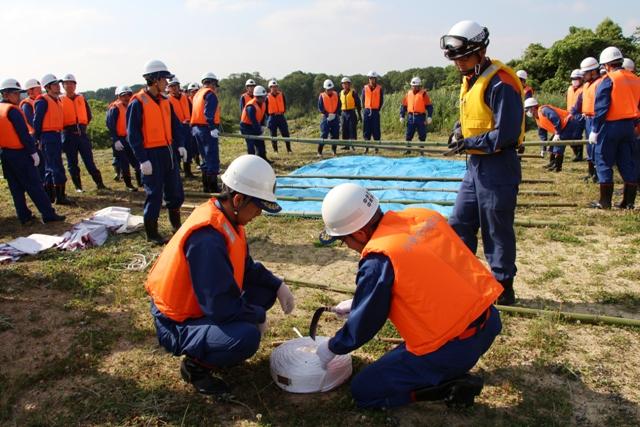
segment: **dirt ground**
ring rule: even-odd
[[[198,395],[179,378],[179,361],[158,347],[143,287],[145,273],[124,268],[139,253],[151,261],[160,249],[146,242],[142,233],[109,238],[103,247],[73,253],[52,251],[0,267],[0,425],[9,425],[433,425],[640,425],[640,330],[636,328],[564,322],[558,316],[526,317],[503,314],[503,332],[473,371],[485,377],[485,387],[475,406],[465,411],[448,410],[442,403],[421,403],[389,411],[360,411],[353,405],[347,384],[327,394],[297,395],[284,393],[272,382],[269,372],[269,358],[274,342],[294,338],[293,327],[306,331],[312,311],[318,306],[337,303],[349,295],[293,286],[298,305],[292,316],[285,317],[278,306],[269,312],[270,327],[257,354],[243,365],[222,372],[234,388],[235,402],[221,403]],[[524,184],[521,189],[557,191],[556,197],[521,197],[521,201],[555,201],[579,203],[574,208],[518,208],[517,218],[554,222],[552,227],[517,227],[518,255],[517,295],[521,306],[634,318],[640,319],[640,225],[638,211],[595,211],[584,206],[596,196],[597,186],[582,182],[587,163],[565,161],[565,170],[560,174],[542,172],[543,159],[525,158],[522,163],[525,178],[552,178],[555,184]],[[248,226],[251,255],[284,278],[353,289],[358,256],[343,246],[321,247],[316,244],[320,220],[263,216]],[[128,206],[141,213],[142,193],[126,194],[123,184],[110,181],[110,150],[97,150],[96,156],[111,191],[97,193],[89,177],[84,175],[85,194],[71,194],[80,206],[60,209],[69,219],[65,225],[20,227],[4,180],[0,182],[0,242],[36,232],[60,233],[74,221],[108,205]],[[275,170],[284,173],[314,160],[314,147],[294,144],[295,155],[275,158]],[[355,373],[394,346],[376,338],[353,354]],[[224,166],[244,149],[239,140],[223,140],[221,151]],[[324,316],[318,333],[330,336],[342,323],[331,316]],[[398,336],[389,324],[378,335],[382,337]],[[198,181],[187,181],[187,189],[197,190]],[[168,221],[163,217],[162,232],[169,233]]]

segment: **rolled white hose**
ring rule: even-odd
[[[330,338],[317,336],[315,341],[308,337],[297,338],[288,341],[277,347],[270,356],[270,365],[272,378],[277,385],[284,390],[293,393],[310,393],[330,391],[344,383],[352,375],[352,364],[351,355],[337,355],[328,365],[326,370],[322,369],[319,359],[316,354],[317,345]]]

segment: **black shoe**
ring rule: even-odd
[[[557,155],[553,153],[551,153],[549,157],[549,163],[543,166],[544,169],[549,170],[555,168],[555,160]]]
[[[191,384],[197,392],[205,395],[220,396],[231,393],[231,390],[227,383],[220,378],[214,377],[212,374],[212,370],[196,363],[193,359],[186,357],[182,361],[180,371],[182,377],[184,381]]]
[[[71,175],[71,179],[77,192],[81,192],[84,190],[82,189],[81,176],[79,175]]]
[[[509,306],[515,304],[516,299],[515,298],[515,293],[513,287],[513,278],[499,281],[503,288],[504,289],[501,295],[498,297],[497,304],[502,305]]]
[[[144,226],[146,234],[147,240],[156,244],[160,245],[164,245],[169,241],[161,236],[158,232],[158,223],[157,219],[153,220],[144,218]]]
[[[43,217],[42,222],[46,224],[46,223],[57,222],[61,222],[65,221],[66,217],[63,215],[58,215],[58,214],[54,212],[53,216],[46,218]]]
[[[56,203],[58,205],[66,205],[71,206],[76,204],[70,199],[66,197],[66,187],[65,183],[60,185],[55,185]]]
[[[28,226],[34,224],[35,220],[35,217],[32,213],[29,217],[23,220],[21,218],[20,222],[22,226]]]
[[[597,209],[611,209],[611,204],[613,193],[613,184],[600,184],[600,197],[599,201],[591,202],[590,207]]]
[[[98,190],[106,190],[107,188],[104,184],[100,171],[97,170],[91,175],[96,185]]]
[[[169,209],[168,212],[169,219],[173,229],[174,233],[180,228],[181,224],[181,213],[179,208],[177,209]]]
[[[467,374],[457,378],[446,381],[438,385],[417,390],[413,393],[416,401],[444,401],[448,407],[460,408],[464,408],[472,406],[476,397],[480,394],[483,388],[484,382],[482,378],[474,375]]]
[[[138,190],[138,188],[134,187],[131,180],[131,176],[129,175],[123,175],[122,178],[128,191],[131,192],[137,192]]]
[[[633,210],[635,207],[635,202],[637,191],[637,184],[630,184],[624,183],[623,197],[622,201],[615,206],[620,209],[628,209]]]
[[[550,171],[559,172],[563,171],[562,170],[562,168],[564,157],[563,155],[557,155],[556,154],[554,167],[550,169]]]

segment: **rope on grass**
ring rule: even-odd
[[[128,262],[114,264],[107,267],[111,270],[122,271],[143,271],[147,269],[153,262],[158,255],[156,254],[152,256],[148,261],[147,258],[144,254],[134,254],[132,260]]]

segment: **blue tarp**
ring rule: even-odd
[[[346,156],[333,158],[310,164],[293,171],[290,175],[326,175],[424,177],[463,177],[466,168],[464,161],[445,160],[422,157],[400,158],[390,158],[367,156]],[[313,186],[334,186],[344,182],[354,182],[367,187],[388,187],[411,188],[443,188],[457,190],[460,182],[440,182],[360,180],[356,179],[302,178],[296,179],[284,177],[277,179],[277,195],[282,196],[311,197],[324,197],[331,188],[318,188]],[[392,190],[374,190],[373,192],[380,200],[414,200],[437,201],[453,201],[456,197],[456,192],[424,192]],[[321,202],[307,201],[296,202],[290,201],[280,201],[283,212],[310,213],[321,213]],[[395,203],[383,203],[381,207],[383,211],[392,210],[397,211],[410,207],[424,207],[438,211],[445,216],[449,216],[453,206],[443,206],[436,204],[416,204],[406,205]],[[280,188],[285,185],[305,185],[310,188]]]

